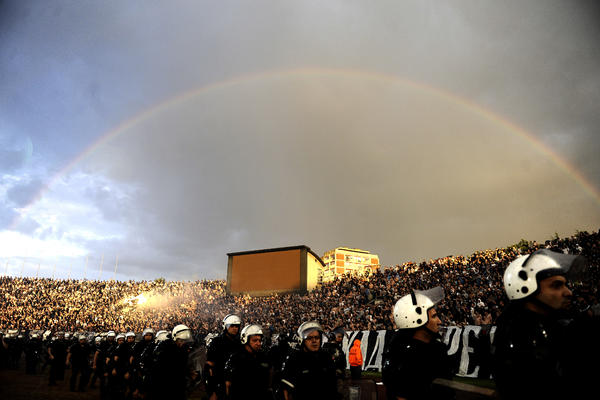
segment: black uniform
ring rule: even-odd
[[[283,398],[280,387],[281,387],[281,373],[283,365],[285,361],[292,351],[289,341],[288,335],[284,334],[281,334],[278,339],[278,343],[270,348],[268,352],[269,361],[272,366],[273,373],[272,386],[277,399]]]
[[[272,398],[271,379],[271,367],[267,354],[261,351],[254,353],[248,352],[245,347],[233,354],[226,363],[224,371],[225,381],[231,383],[229,394],[229,398],[233,400],[241,399],[248,400],[263,400],[268,398]]]
[[[333,340],[325,344],[323,348],[328,351],[332,358],[335,366],[336,371],[336,375],[338,379],[344,379],[347,364],[346,359],[346,355],[343,351],[343,342],[337,342]]]
[[[5,340],[4,336],[2,332],[0,332],[0,370],[7,367],[8,361],[8,344]]]
[[[493,370],[498,392],[502,398],[510,399],[541,398],[547,399],[588,398],[587,391],[592,390],[592,386],[600,375],[597,361],[585,362],[598,359],[597,322],[582,316],[566,319],[557,314],[543,315],[528,310],[517,303],[512,303],[498,319],[494,343]]]
[[[107,383],[107,395],[110,400],[117,400],[122,399],[125,395],[126,388],[125,375],[128,371],[129,363],[129,347],[127,343],[123,342],[123,343],[112,346],[109,352],[107,367],[108,376]]]
[[[447,354],[447,347],[436,339],[428,343],[412,338],[413,329],[405,332],[401,331],[396,332],[390,344],[384,353],[383,358],[382,376],[386,389],[388,399],[396,399],[396,397],[403,397],[410,400],[419,399],[454,399],[454,392],[439,386],[433,386],[432,381],[437,378],[451,379],[453,375],[451,359]]]
[[[332,359],[329,353],[321,349],[313,352],[302,350],[296,351],[289,355],[283,366],[282,377],[282,386],[289,392],[293,393],[294,400],[325,399],[331,400],[337,397],[335,367]]]
[[[132,387],[133,391],[138,390],[140,394],[144,394],[148,392],[148,387],[153,358],[153,354],[155,346],[153,340],[142,340],[134,345],[133,351],[134,361],[133,359]]]
[[[79,380],[78,391],[84,391],[86,385],[89,380],[90,367],[89,366],[90,356],[93,349],[86,343],[75,343],[69,348],[70,360],[72,366],[72,370],[70,382],[70,390],[75,391],[78,376]]]
[[[186,397],[186,385],[190,372],[188,368],[188,346],[178,347],[174,340],[164,340],[157,345],[154,351],[154,359],[152,363],[152,369],[148,397],[150,399],[163,399],[184,400]]]
[[[108,370],[107,362],[110,354],[116,344],[115,340],[109,341],[108,340],[103,342],[96,346],[97,357],[96,360],[96,368],[91,382],[92,386],[95,384],[96,379],[99,379],[100,395],[101,399],[105,399],[107,392],[107,378],[105,374]]]
[[[67,344],[63,339],[57,339],[52,341],[48,347],[54,358],[50,362],[50,368],[49,385],[56,385],[56,379],[60,381],[64,379],[65,365],[67,349]]]
[[[39,338],[31,338],[25,346],[26,373],[27,374],[35,374],[38,366],[42,358],[43,345]]]
[[[20,334],[19,337],[13,337],[5,339],[5,340],[8,345],[8,364],[10,369],[18,369],[20,360],[23,350],[24,344],[23,339]]]
[[[237,352],[243,347],[238,336],[231,337],[224,331],[222,334],[214,338],[210,343],[207,350],[207,362],[210,361],[214,363],[213,367],[206,366],[205,371],[205,377],[207,394],[210,398],[211,393],[216,393],[219,399],[224,398],[225,391],[224,370],[226,362],[232,354]],[[212,370],[212,376],[209,375]]]
[[[343,350],[343,342],[337,342],[334,337],[332,340],[324,344],[324,349],[331,355],[335,367],[336,377],[336,383],[338,395],[338,398],[343,398],[344,394],[344,381],[346,377],[346,368],[347,364],[346,359],[346,355]]]

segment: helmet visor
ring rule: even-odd
[[[182,331],[177,333],[176,335],[176,339],[180,339],[186,341],[192,340],[191,339],[191,331],[189,330],[184,330]]]
[[[313,332],[318,332],[320,335],[320,332],[318,328],[314,327],[310,327],[302,331],[302,339],[304,340]]]
[[[444,299],[444,290],[442,287],[438,286],[436,287],[422,291],[417,290],[416,289],[415,294],[420,294],[430,299],[434,304],[438,304],[440,301]]]

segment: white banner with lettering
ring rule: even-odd
[[[478,326],[468,325],[463,327],[454,326],[448,327],[443,334],[443,341],[448,347],[448,354],[457,364],[457,376],[490,378],[490,347],[493,340],[496,326]],[[353,331],[347,332],[347,336],[344,340],[344,351],[348,356],[348,346],[356,339],[361,340],[361,347],[363,358],[363,370],[381,371],[383,353],[386,345],[391,339],[394,332],[381,330],[379,331]]]

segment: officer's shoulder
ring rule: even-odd
[[[301,356],[301,352],[297,349],[290,349],[289,353],[287,355],[284,360],[284,363],[287,364],[295,362]]]
[[[209,344],[208,347],[209,349],[214,348],[216,348],[222,345],[223,344],[225,339],[224,334],[220,334],[212,339]]]
[[[164,351],[166,351],[171,348],[173,343],[172,340],[162,340],[164,341],[160,341],[155,347],[155,353],[160,353]]]

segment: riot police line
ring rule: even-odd
[[[178,325],[170,332],[157,332],[147,329],[137,341],[134,332],[119,334],[110,332],[92,337],[96,348],[90,346],[90,335],[81,334],[68,337],[61,333],[46,339],[46,363],[50,364],[50,385],[64,378],[64,366],[72,364],[70,390],[85,390],[91,374],[92,384],[99,383],[101,398],[112,399],[139,398],[164,398],[185,399],[188,393],[202,383],[210,400],[243,398],[294,399],[342,398],[344,394],[340,382],[346,378],[348,344],[360,345],[362,369],[380,369],[389,398],[454,398],[450,390],[432,386],[435,377],[450,378],[454,375],[489,377],[492,371],[501,396],[507,398],[563,398],[571,392],[582,394],[589,390],[598,374],[598,306],[577,315],[568,310],[572,294],[568,285],[585,267],[580,257],[539,249],[532,254],[517,257],[505,270],[504,287],[510,303],[495,327],[449,327],[444,331],[435,307],[446,297],[441,287],[404,294],[396,303],[392,312],[397,331],[366,331],[341,333],[328,343],[324,330],[317,321],[306,321],[300,325],[294,335],[271,335],[260,326],[247,321],[244,328],[242,319],[234,314],[224,316],[222,333],[199,340],[186,325]],[[11,332],[2,341],[3,355],[21,355],[13,350],[26,348],[23,333]],[[39,347],[40,335],[33,331],[27,344]],[[591,367],[582,365],[587,356],[596,362]],[[14,366],[15,358],[9,360],[9,365]],[[92,367],[88,367],[93,352]]]

